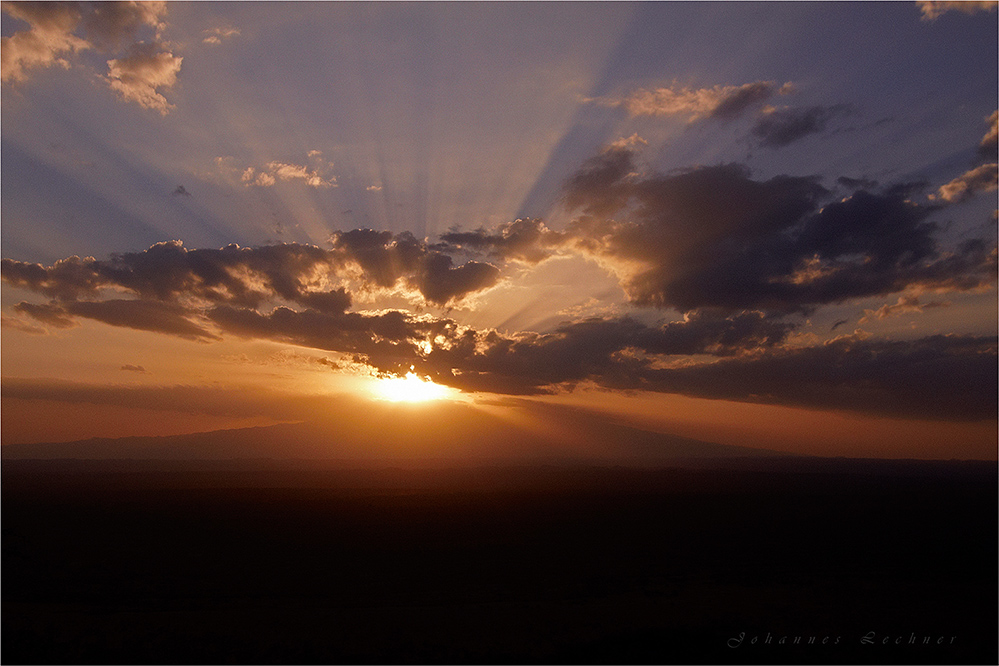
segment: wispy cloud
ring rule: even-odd
[[[832,106],[814,106],[802,108],[783,107],[785,108],[766,107],[760,113],[750,133],[759,140],[759,144],[764,147],[775,148],[783,147],[810,135],[822,132],[831,119],[849,113],[850,109],[847,105],[836,105]]]
[[[240,29],[231,27],[218,27],[202,31],[205,36],[202,41],[207,44],[218,45],[224,41],[240,35],[241,33]]]
[[[969,14],[973,14],[980,11],[993,11],[997,5],[996,0],[917,0],[916,4],[920,11],[922,20],[931,21],[950,11],[957,11]]]
[[[680,116],[691,122],[704,118],[731,119],[739,116],[755,106],[764,102],[779,93],[791,91],[790,83],[780,87],[774,81],[758,81],[740,85],[719,85],[703,88],[692,88],[673,82],[670,86],[651,89],[638,89],[622,97],[605,97],[588,100],[608,107],[624,107],[631,116]]]
[[[926,309],[933,308],[948,307],[952,304],[948,302],[933,301],[926,303],[921,303],[918,296],[914,295],[904,295],[899,297],[896,303],[892,304],[886,304],[875,310],[865,309],[864,316],[857,322],[863,324],[875,319],[882,320],[891,317],[906,314],[921,313]]]

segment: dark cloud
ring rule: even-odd
[[[429,302],[443,305],[455,300],[459,300],[468,294],[486,289],[496,284],[499,278],[500,270],[490,264],[471,261],[459,266],[454,266],[451,257],[444,254],[433,252],[426,255],[421,262],[419,271],[409,280]]]
[[[82,27],[89,40],[102,50],[114,50],[135,39],[135,35],[145,26],[158,28],[166,13],[165,3],[149,2],[87,2],[79,4],[82,10]]]
[[[829,192],[812,178],[780,176],[764,181],[753,180],[746,168],[734,164],[697,168],[672,174],[637,178],[628,150],[611,150],[590,161],[568,184],[566,202],[583,213],[566,231],[564,244],[614,266],[631,301],[639,305],[676,308],[683,312],[704,307],[804,312],[824,304],[918,288],[973,289],[996,281],[995,245],[981,240],[968,241],[955,248],[943,248],[936,238],[937,226],[927,219],[937,208],[908,201],[908,188],[890,188],[878,194],[861,189],[844,199],[826,204]]]
[[[950,420],[979,420],[996,418],[997,355],[995,338],[964,336],[936,336],[913,341],[872,340],[851,336],[813,347],[793,348],[776,347],[765,353],[736,355],[713,362],[657,367],[657,360],[637,354],[615,353],[624,338],[635,337],[635,329],[622,337],[620,328],[627,322],[591,322],[564,329],[550,335],[525,334],[508,339],[493,334],[480,341],[480,351],[458,359],[454,353],[428,357],[428,364],[458,365],[450,376],[439,371],[434,379],[463,389],[527,395],[565,389],[585,380],[606,388],[677,393],[695,397],[830,409],[845,409],[883,415]]]
[[[651,327],[629,318],[613,319],[593,318],[561,325],[554,332],[545,334],[529,332],[506,336],[493,331],[476,332],[465,329],[420,359],[421,367],[439,381],[463,389],[519,394],[549,393],[585,380],[603,382],[614,376],[616,382],[627,383],[628,366],[621,358],[642,358],[653,364],[665,356],[705,354],[727,356],[780,344],[795,327],[790,323],[773,320],[758,312],[749,312],[727,317],[716,311],[689,313],[684,321]],[[641,388],[641,382],[633,382],[630,388]]]
[[[968,336],[936,336],[910,341],[872,340],[854,334],[812,347],[787,347],[778,343],[786,338],[786,325],[767,321],[758,315],[755,321],[696,319],[652,329],[630,320],[591,320],[561,327],[550,335],[527,333],[506,337],[492,332],[468,336],[450,349],[434,350],[417,368],[439,381],[462,389],[526,395],[566,390],[584,380],[609,389],[656,391],[699,397],[829,409],[844,409],[902,417],[959,420],[993,419],[996,415],[997,356],[995,338]],[[663,355],[701,352],[728,355],[714,362],[663,364]],[[757,346],[754,353],[737,352]]]
[[[26,315],[38,321],[54,328],[63,329],[75,327],[79,324],[61,308],[54,305],[34,304],[26,302],[22,302],[13,306],[12,310]]]
[[[59,260],[49,267],[44,267],[40,264],[4,259],[0,262],[0,275],[5,282],[16,287],[23,287],[50,297],[65,300],[72,300],[82,296],[95,294],[102,284],[102,280],[92,267],[93,259],[81,260],[77,255]]]
[[[95,320],[114,326],[174,335],[185,339],[203,341],[216,340],[220,338],[192,321],[199,313],[176,304],[157,301],[112,299],[101,301],[73,301],[62,303],[37,304],[21,303],[13,308],[41,322],[57,328],[69,328],[77,325],[75,316]]]
[[[879,185],[878,181],[864,178],[853,178],[842,176],[837,178],[836,182],[843,187],[849,190],[855,190],[859,189],[872,190],[876,189]]]
[[[378,287],[389,289],[401,282],[420,293],[428,302],[442,306],[459,301],[472,293],[490,288],[499,281],[500,270],[489,264],[471,261],[456,267],[451,257],[418,240],[407,232],[394,235],[390,232],[379,232],[367,229],[336,233],[331,239],[335,260],[343,266],[356,265],[361,269],[366,280]]]
[[[311,310],[297,311],[282,306],[265,315],[249,308],[237,308],[221,305],[207,311],[207,318],[223,332],[245,338],[270,340],[309,347],[316,349],[362,355],[375,368],[387,372],[408,368],[411,364],[420,360],[418,342],[439,332],[444,332],[454,324],[447,320],[421,319],[399,311],[390,311],[378,314],[345,313],[333,314]]]
[[[192,312],[179,305],[154,301],[113,299],[104,301],[78,301],[65,304],[65,311],[73,315],[99,321],[114,326],[164,333],[188,339],[201,341],[218,340],[217,336],[191,321]]]
[[[144,367],[140,365],[125,364],[120,367],[120,371],[132,372],[140,374],[145,374],[148,372]]]
[[[912,341],[873,340],[850,336],[812,347],[785,350],[757,357],[735,358],[709,364],[664,370],[636,368],[637,375],[652,390],[680,393],[693,396],[834,409],[843,409],[904,417],[955,420],[995,420],[997,412],[996,387],[999,379],[995,337],[934,336]]]
[[[330,266],[330,253],[315,246],[291,244],[246,248],[230,245],[220,249],[187,249],[178,241],[157,243],[143,252],[116,254],[107,260],[73,257],[57,261],[50,267],[4,259],[0,265],[0,274],[9,284],[28,288],[53,298],[66,301],[95,296],[101,288],[116,288],[130,292],[142,298],[169,301],[185,296],[213,302],[255,307],[266,300],[278,297],[310,307],[341,312],[351,305],[350,297],[344,289],[324,290],[316,287],[317,275]]]
[[[541,220],[528,218],[502,224],[494,232],[488,232],[484,229],[468,232],[451,231],[442,235],[438,247],[447,252],[468,251],[486,253],[503,261],[513,260],[532,264],[537,263],[549,257],[563,241],[563,235],[547,228]]]
[[[178,185],[172,193],[173,195],[180,196],[185,196],[189,197],[192,195],[186,189],[183,185]]]
[[[717,103],[711,111],[709,117],[727,120],[737,117],[751,107],[764,101],[774,95],[778,89],[773,82],[759,81],[744,85],[729,91],[718,99]]]
[[[774,109],[759,116],[751,131],[752,135],[759,139],[759,145],[763,147],[778,148],[788,145],[809,135],[818,133],[824,130],[830,119],[849,112],[849,107],[845,105],[837,105],[828,107],[816,106],[801,108]]]

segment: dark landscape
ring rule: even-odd
[[[426,464],[352,470],[328,461],[5,460],[3,465],[4,663],[991,663],[997,662],[996,477],[995,463],[782,458],[725,458],[693,468],[645,469],[564,465],[449,467]]]

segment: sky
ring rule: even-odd
[[[901,458],[997,458],[997,15],[995,2],[811,3],[537,3],[3,2],[0,222],[4,444],[195,432],[308,420],[333,412],[359,423],[384,400],[417,400],[428,416],[445,403],[525,422],[569,408],[653,430],[713,442],[812,455]]]

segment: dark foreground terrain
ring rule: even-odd
[[[101,463],[81,461],[4,461],[2,493],[3,569],[2,660],[7,663],[997,663],[997,491],[995,463],[760,462],[723,469],[640,470],[544,467],[453,470],[305,470],[275,463]]]

